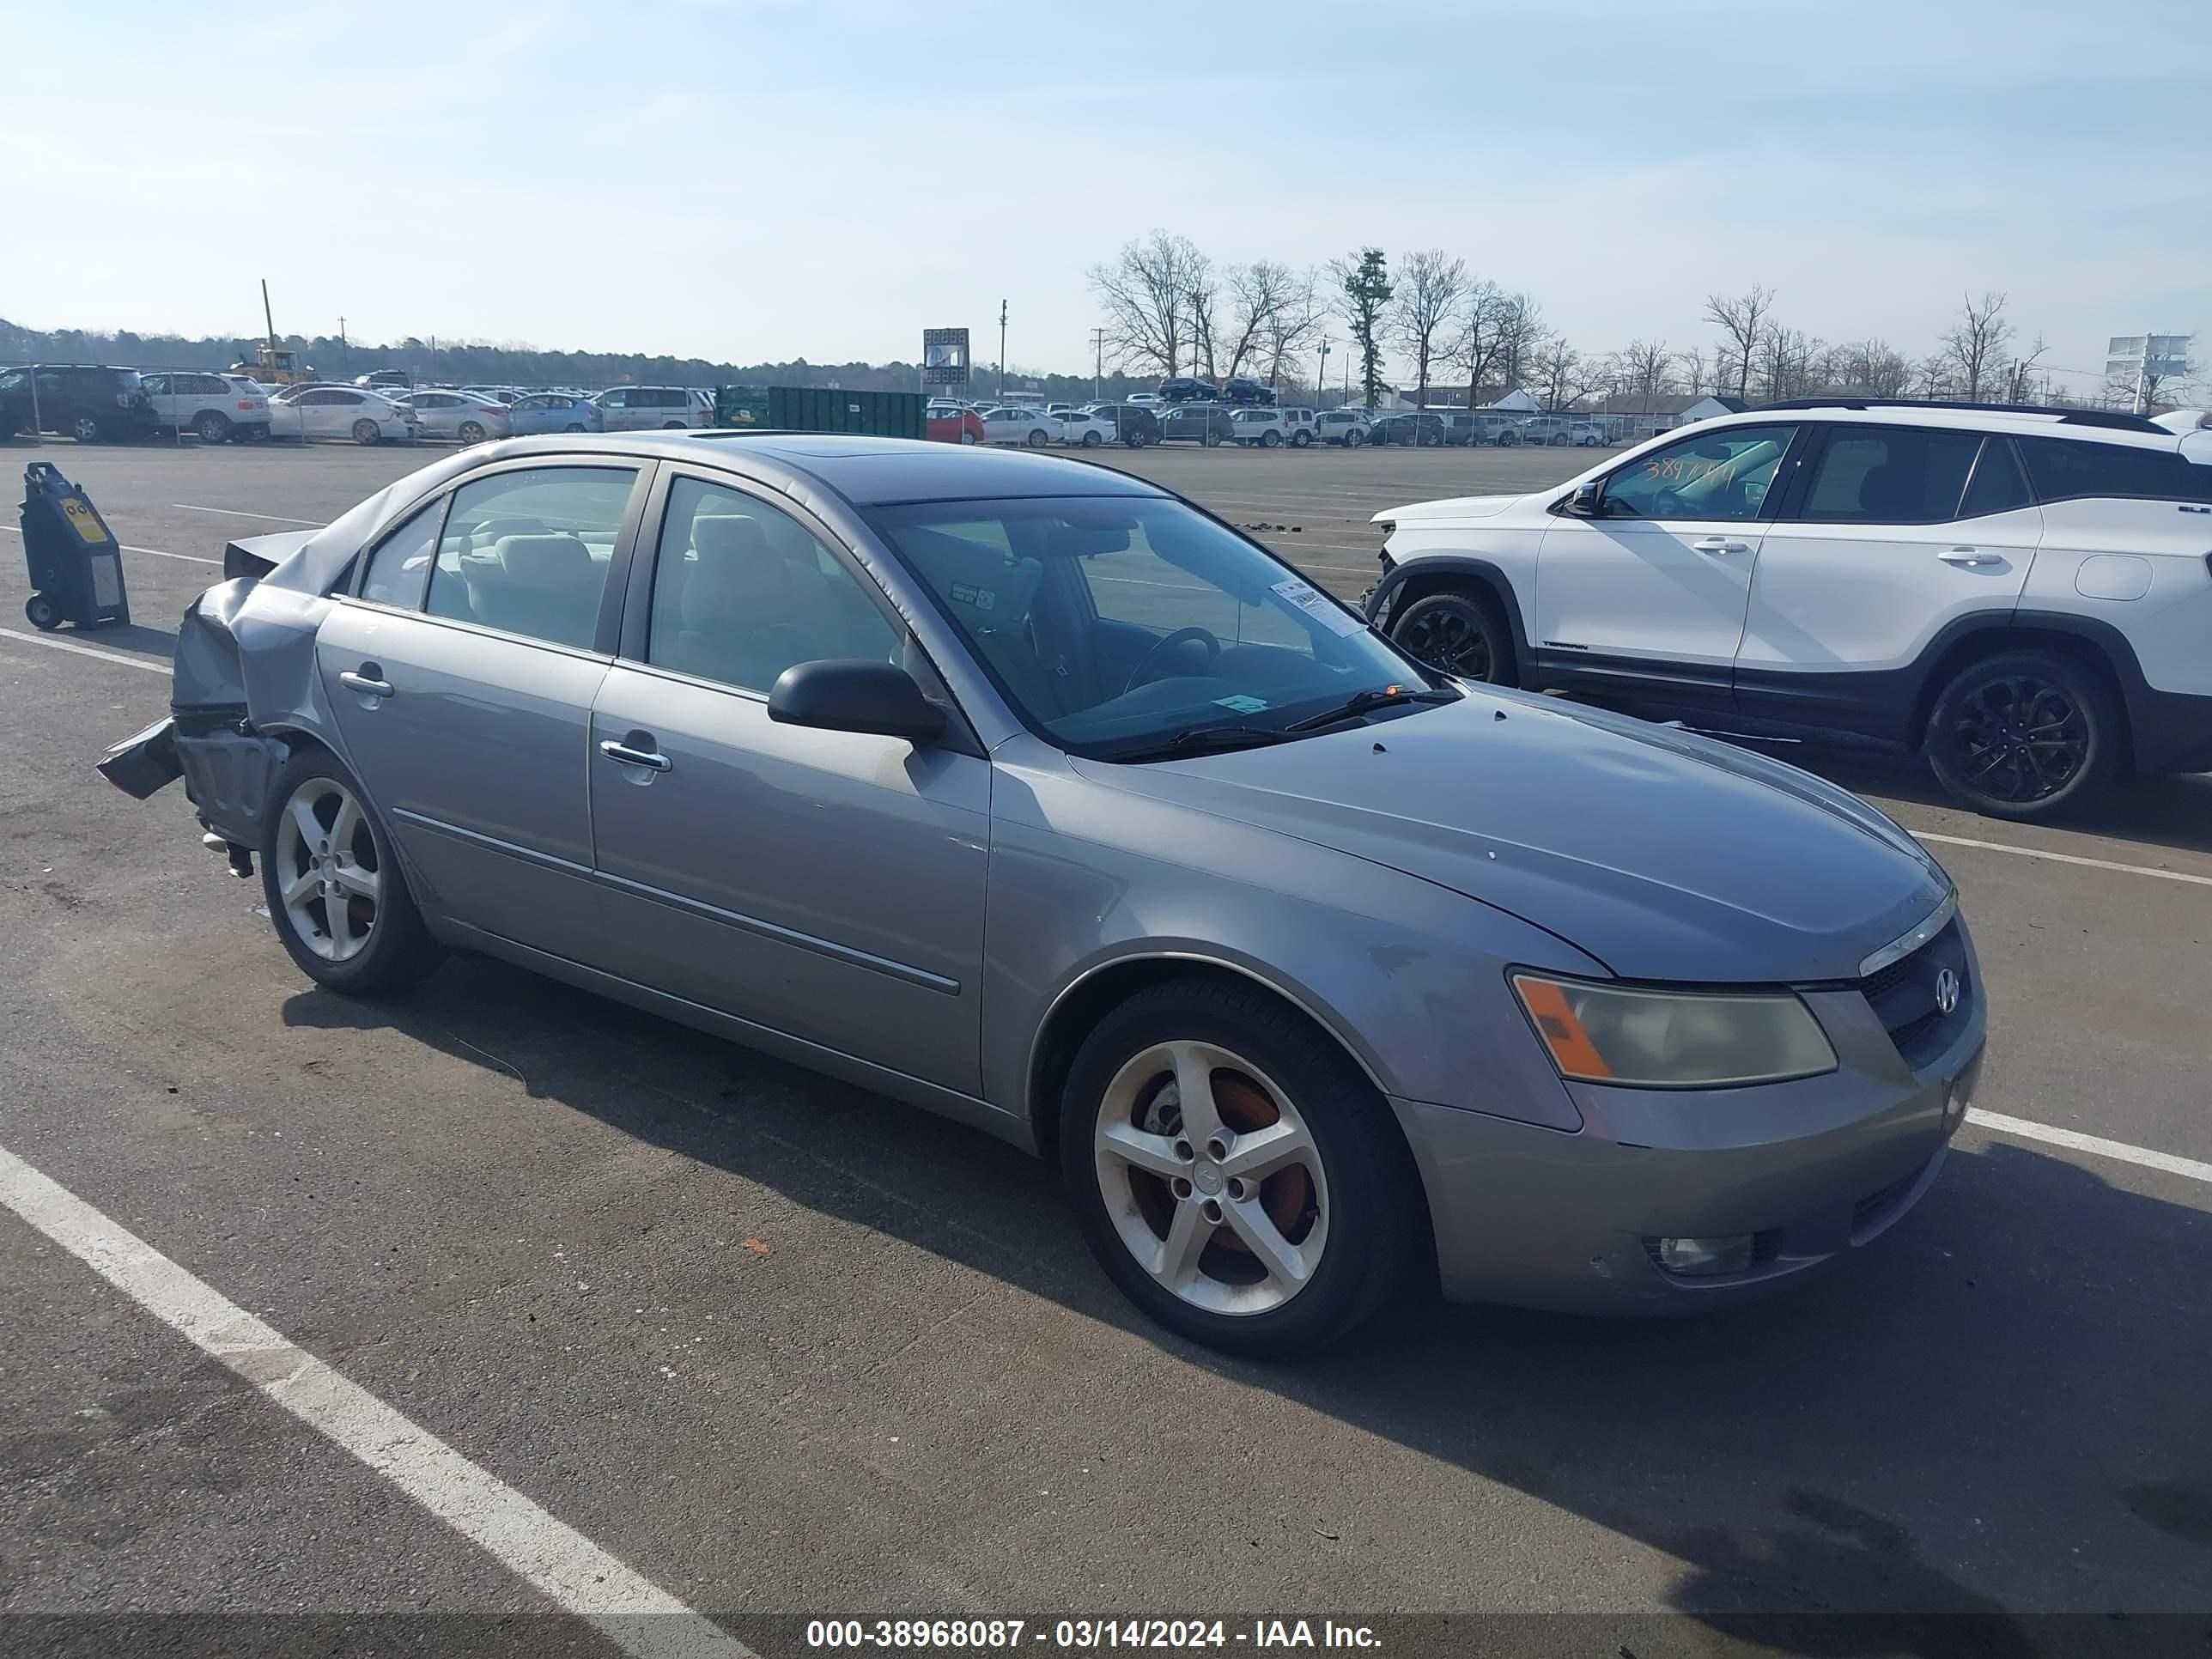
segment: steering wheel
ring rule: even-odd
[[[1203,627],[1188,626],[1176,630],[1158,641],[1133,667],[1124,688],[1124,695],[1146,681],[1152,668],[1173,648],[1188,641],[1195,640],[1204,644],[1207,653],[1206,663],[1200,673],[1209,672],[1220,657],[1222,646],[1217,636]]]

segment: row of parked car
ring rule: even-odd
[[[1039,449],[1054,444],[1089,447],[1117,441],[1129,447],[1184,441],[1206,447],[1304,447],[1312,445],[1444,447],[1537,445],[1600,447],[1614,441],[1598,423],[1558,416],[1522,416],[1492,411],[1371,411],[1353,407],[1317,411],[1304,405],[1277,406],[1190,400],[1166,404],[1150,393],[1121,402],[1036,406],[935,402],[928,407],[928,436],[943,441],[1016,444]]]
[[[24,431],[64,434],[83,442],[120,441],[191,432],[204,442],[327,439],[368,444],[436,437],[468,444],[514,435],[706,427],[713,422],[712,394],[692,387],[625,386],[598,392],[486,386],[412,388],[387,383],[265,385],[241,374],[191,370],[142,371],[112,365],[37,365],[0,368],[0,438]]]

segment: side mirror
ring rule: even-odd
[[[1579,485],[1567,500],[1562,503],[1559,510],[1568,515],[1586,518],[1596,518],[1600,514],[1601,486],[1598,481],[1588,481]]]
[[[799,663],[783,672],[770,691],[768,716],[775,722],[826,730],[873,733],[902,738],[921,746],[943,736],[946,720],[941,709],[927,699],[912,677],[896,665],[873,660],[829,659]]]

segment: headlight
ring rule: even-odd
[[[1562,1076],[1573,1079],[1643,1087],[1726,1087],[1797,1079],[1832,1071],[1838,1062],[1823,1030],[1800,999],[1792,993],[1709,994],[1646,990],[1522,973],[1512,975],[1512,985]]]

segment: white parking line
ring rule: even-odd
[[[173,668],[168,663],[23,632],[16,629],[0,628],[0,636],[23,643],[62,651],[153,672],[173,675]]]
[[[2143,866],[1929,832],[1910,831],[1920,841],[2001,853],[2075,866],[2139,875],[2205,886],[2212,886],[2212,876],[2166,870]]]
[[[286,523],[306,527],[322,527],[325,521],[317,521],[234,509],[173,502],[173,507],[178,509]]]
[[[170,559],[220,567],[222,561],[198,556],[191,556],[131,544],[118,544],[124,550],[161,556]],[[21,531],[13,526],[0,526],[9,533],[21,536]]]
[[[645,1659],[757,1659],[748,1648],[613,1556],[259,1320],[11,1152],[0,1146],[0,1202],[304,1423],[335,1443],[574,1615],[592,1624],[624,1651]]]
[[[1995,1131],[2178,1175],[2200,1182],[2212,1183],[2212,1164],[2099,1137],[1969,1107],[1965,1120]]]

